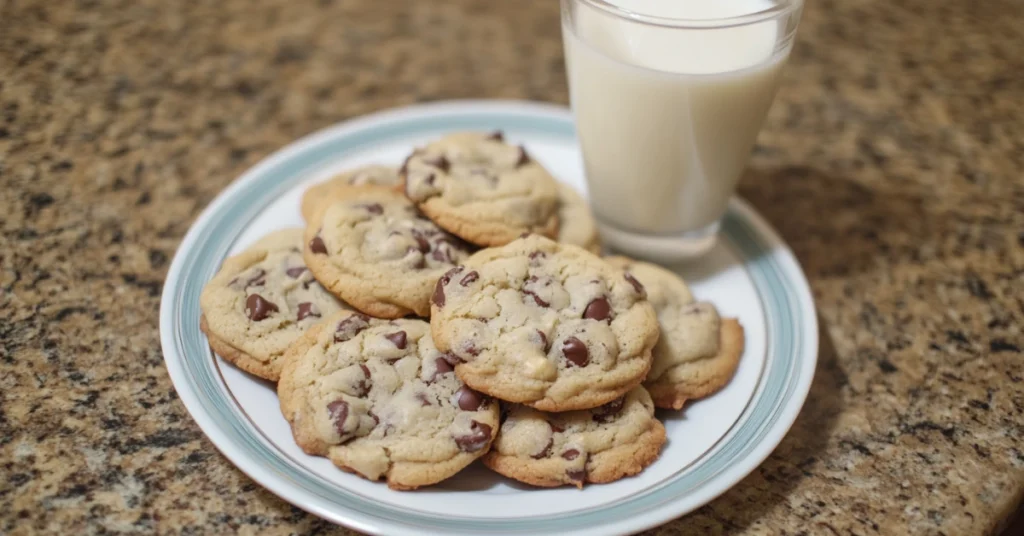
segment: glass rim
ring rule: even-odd
[[[703,19],[696,19],[650,15],[631,11],[605,0],[563,0],[563,2],[575,2],[585,4],[621,19],[644,24],[676,28],[704,29],[725,28],[764,22],[787,14],[801,7],[805,0],[779,0],[769,7],[756,11],[735,16]]]

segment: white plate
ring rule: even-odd
[[[161,340],[167,367],[181,399],[207,436],[231,461],[260,484],[295,505],[321,517],[365,532],[387,534],[612,534],[633,532],[663,523],[711,501],[752,471],[778,444],[798,414],[812,380],[817,352],[817,325],[811,295],[797,261],[775,233],[747,204],[735,199],[723,224],[720,244],[705,258],[680,270],[698,298],[714,302],[725,316],[738,316],[746,331],[746,349],[734,380],[721,392],[676,412],[661,412],[669,437],[659,460],[636,477],[583,488],[534,489],[499,477],[477,464],[442,484],[415,492],[398,492],[335,469],[326,459],[306,455],[295,445],[271,384],[253,378],[213,356],[199,327],[199,294],[223,260],[271,230],[303,224],[298,207],[302,190],[344,168],[374,162],[398,164],[413,147],[449,131],[502,129],[511,142],[524,143],[531,154],[561,180],[585,191],[581,161],[569,112],[565,108],[521,102],[468,101],[422,105],[376,114],[331,127],[287,146],[245,173],[212,202],[189,231],[174,258],[164,288],[161,306]]]

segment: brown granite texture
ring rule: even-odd
[[[501,97],[567,102],[556,1],[228,0],[0,0],[0,533],[156,531],[170,533],[347,533],[277,499],[238,471],[204,438],[176,396],[162,362],[157,330],[159,293],[169,258],[197,213],[240,172],[297,136],[365,112],[430,99]],[[734,489],[692,515],[655,530],[652,534],[996,534],[1024,493],[1024,46],[1024,4],[1013,0],[811,0],[778,98],[741,191],[779,229],[799,257],[813,286],[822,326],[820,363],[808,403],[788,437],[766,462]]]

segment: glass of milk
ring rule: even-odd
[[[788,57],[799,21],[803,0],[561,0],[563,37],[571,99],[592,205],[606,244],[631,255],[672,261],[698,256],[713,247],[717,231],[777,89],[781,68]]]

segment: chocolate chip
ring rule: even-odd
[[[262,286],[266,283],[265,278],[266,272],[262,269],[258,269],[254,275],[246,282],[246,287],[253,286]]]
[[[532,291],[524,290],[523,293],[524,295],[528,295],[532,297],[534,301],[538,306],[544,307],[548,307],[551,305],[536,294]]]
[[[571,461],[576,459],[580,455],[580,451],[576,449],[568,449],[561,454],[562,458]]]
[[[355,385],[356,389],[356,396],[361,397],[365,397],[372,388],[371,373],[368,367],[364,364],[358,365],[366,377],[361,380]]]
[[[436,249],[431,254],[432,258],[440,262],[447,263],[451,263],[453,262],[449,254],[446,250],[440,249]]]
[[[383,208],[381,204],[377,203],[371,203],[367,204],[363,204],[359,206],[365,209],[372,214],[379,215],[383,214]]]
[[[530,158],[525,149],[521,144],[518,148],[519,154],[516,164],[517,168],[527,164],[530,162]]]
[[[484,138],[488,140],[499,141],[504,141],[504,136],[502,130],[497,130],[489,134]]]
[[[287,275],[292,278],[299,278],[306,270],[306,268],[302,266],[298,267],[293,267],[286,270]]]
[[[298,304],[297,309],[297,321],[300,321],[310,316],[315,317],[320,317],[321,315],[315,307],[311,302],[303,302]]]
[[[539,330],[535,330],[540,340],[545,353],[550,349],[550,345],[547,337],[544,332]]]
[[[629,272],[625,272],[624,276],[627,282],[631,284],[637,293],[641,295],[642,297],[646,295],[644,286],[631,274]]]
[[[550,456],[553,445],[553,437],[549,437],[548,441],[545,447],[538,453],[530,456],[535,459],[540,459],[545,458]]]
[[[472,342],[468,342],[462,346],[462,350],[464,353],[474,357],[479,356],[481,350],[475,346]]]
[[[428,159],[424,159],[424,163],[439,168],[443,172],[447,173],[450,168],[450,162],[444,155],[440,155],[440,156]]]
[[[521,239],[530,237],[533,234],[529,231],[527,231],[522,233],[521,233],[518,238]]]
[[[485,401],[485,397],[467,386],[462,386],[456,393],[456,399],[459,406],[462,410],[469,411],[477,411]]]
[[[589,362],[589,352],[585,344],[576,337],[568,337],[563,343],[562,351],[571,366],[577,366],[581,367],[586,366]]]
[[[310,249],[313,253],[320,254],[327,254],[327,250],[325,244],[322,239],[318,234],[310,241],[309,245]]]
[[[475,452],[480,450],[486,446],[491,438],[492,430],[491,426],[474,420],[471,423],[469,434],[462,436],[457,436],[453,438],[460,449],[465,452]]]
[[[426,175],[424,181],[428,186],[432,186],[435,184],[436,176],[433,172],[431,172]]]
[[[426,262],[424,257],[420,253],[418,249],[411,246],[407,248],[406,255],[416,254],[416,260],[412,266],[413,269],[422,269],[426,267]]]
[[[430,406],[432,403],[428,398],[426,393],[420,392],[415,395],[416,399],[420,401],[422,407]]]
[[[541,251],[533,251],[527,256],[531,260],[535,260],[539,258],[545,258],[547,254]],[[529,234],[525,234],[522,236],[529,236]]]
[[[432,303],[440,308],[444,306],[445,302],[444,286],[450,282],[452,277],[463,269],[462,267],[455,267],[446,272],[444,275],[439,278],[432,296]]]
[[[375,424],[376,425],[380,423],[380,420],[378,416],[371,410],[372,411],[368,411],[368,415],[374,420]]]
[[[338,323],[336,328],[334,338],[334,342],[343,342],[349,340],[368,327],[369,327],[369,317],[362,314],[354,314]]]
[[[245,307],[245,311],[248,317],[254,321],[261,321],[268,317],[270,313],[280,310],[275,304],[265,299],[258,294],[252,294],[247,297]]]
[[[465,362],[460,358],[450,353],[442,354],[442,358],[449,363],[453,367],[456,365]]]
[[[465,287],[479,279],[479,274],[475,271],[471,271],[459,281],[461,286]]]
[[[344,427],[349,411],[349,404],[343,400],[337,400],[330,403],[327,407],[331,421],[333,422],[336,432],[340,435],[344,436],[346,433]]]
[[[606,423],[612,421],[621,411],[624,404],[624,398],[620,398],[605,404],[593,410],[593,421],[601,423]]]
[[[551,422],[549,422],[549,424],[554,432],[560,433],[565,431],[565,429],[561,426],[555,423]]]
[[[435,371],[433,376],[430,381],[432,382],[436,380],[439,375],[443,375],[453,371],[454,369],[452,365],[447,360],[442,357],[435,358]]]
[[[588,304],[584,312],[583,318],[588,319],[592,319],[600,321],[610,319],[611,308],[607,298],[601,297],[593,300]]]
[[[574,470],[568,470],[566,474],[568,478],[572,481],[577,482],[584,482],[586,475],[585,469],[578,469]]]
[[[390,333],[383,336],[390,341],[399,349],[405,349],[407,345],[407,335],[405,331],[397,331],[399,332]]]
[[[418,230],[412,230],[413,237],[417,244],[417,248],[419,252],[425,253],[430,251],[430,245],[428,241],[422,232]]]

